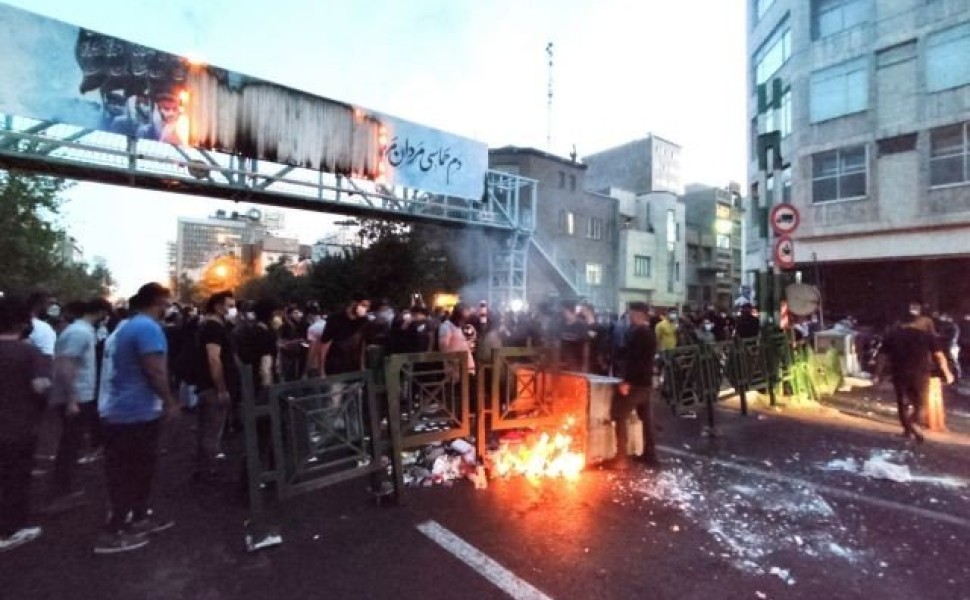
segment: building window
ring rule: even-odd
[[[569,176],[569,180],[570,190],[572,191],[576,191],[576,179],[575,175],[571,174]]]
[[[970,54],[970,22],[958,26],[931,34],[927,37],[926,46],[926,85],[928,91],[933,92],[970,84],[970,63],[967,59]]]
[[[869,97],[868,84],[868,58],[862,57],[811,74],[810,89],[810,119],[814,123],[866,110],[868,106]]]
[[[591,217],[587,222],[586,233],[586,237],[593,240],[603,240],[604,222],[602,219]]]
[[[564,190],[565,186],[566,176],[565,172],[561,171],[558,173],[559,177],[559,188]]]
[[[812,35],[815,40],[829,36],[852,28],[869,21],[871,17],[872,5],[871,0],[812,0]]]
[[[569,211],[562,210],[559,214],[559,229],[561,233],[568,235],[575,235],[575,214]]]
[[[586,263],[586,281],[589,286],[598,286],[602,285],[603,271],[602,265],[598,263]]]
[[[675,270],[675,280],[678,284],[681,280],[681,264],[680,262],[676,262],[674,272]]]
[[[934,129],[930,133],[930,182],[932,186],[960,183],[970,181],[968,163],[970,156],[968,149],[968,123],[963,123]]]
[[[731,240],[730,235],[720,234],[716,234],[716,244],[717,248],[722,249],[729,250],[731,247]]]
[[[763,133],[769,133],[778,131],[782,137],[788,137],[792,132],[792,122],[791,91],[790,87],[783,91],[777,102],[777,108],[767,108],[765,111],[765,125]]]
[[[651,257],[648,256],[634,255],[634,276],[647,278],[651,277]]]
[[[754,54],[754,83],[756,87],[767,82],[788,60],[791,54],[791,35],[787,20],[777,28]]]
[[[757,16],[757,20],[760,21],[773,4],[774,4],[775,0],[754,0],[755,6],[755,13]]]
[[[780,122],[779,127],[782,137],[788,137],[792,132],[792,108],[791,103],[792,99],[791,88],[786,89],[781,98],[781,105],[779,109],[780,116],[779,117]]]
[[[815,154],[812,158],[813,167],[813,202],[818,203],[836,200],[866,197],[867,189],[867,164],[866,147],[863,145]]]

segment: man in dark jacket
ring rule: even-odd
[[[635,410],[642,424],[643,454],[637,459],[648,466],[658,466],[658,462],[653,434],[651,402],[651,395],[653,384],[654,360],[657,350],[657,341],[654,331],[648,324],[649,306],[642,302],[633,302],[629,304],[628,315],[630,324],[626,339],[626,363],[622,377],[623,381],[618,385],[611,408],[611,416],[616,426],[617,453],[613,459],[604,464],[607,468],[624,469],[628,467],[629,461],[627,454],[628,442],[628,433],[627,420],[630,412]]]
[[[918,315],[909,314],[904,318],[902,326],[892,331],[885,340],[882,347],[883,356],[888,359],[893,383],[897,399],[899,417],[905,437],[912,437],[918,442],[923,442],[923,437],[917,427],[922,409],[926,405],[930,383],[930,378],[934,370],[934,364],[942,373],[948,384],[953,382],[953,376],[950,371],[945,357],[939,346],[935,336],[923,330]],[[881,365],[880,373],[885,370],[885,365]]]

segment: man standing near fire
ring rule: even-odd
[[[649,307],[645,302],[631,302],[628,308],[629,328],[626,338],[626,357],[625,368],[621,374],[622,382],[618,384],[611,408],[611,415],[616,427],[617,454],[613,459],[604,463],[604,467],[621,470],[628,468],[630,460],[626,452],[629,446],[627,422],[630,412],[635,410],[641,422],[643,441],[643,454],[635,460],[654,468],[659,465],[653,436],[651,398],[653,384],[654,360],[657,350],[657,339],[655,333],[648,323]]]

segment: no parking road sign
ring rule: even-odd
[[[797,228],[800,223],[800,215],[797,209],[791,204],[778,204],[773,207],[770,214],[770,223],[772,228],[776,235],[785,236],[792,234]]]
[[[782,236],[776,241],[773,254],[775,262],[779,268],[786,269],[792,269],[795,265],[795,256],[793,240],[787,236]]]

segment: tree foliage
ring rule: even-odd
[[[71,185],[62,179],[11,171],[0,171],[0,255],[3,259],[3,267],[0,271],[0,291],[26,293],[35,290],[46,290],[62,300],[82,299],[95,295],[107,295],[113,282],[107,266],[102,259],[91,266],[64,260],[58,251],[59,242],[69,239],[66,232],[57,225],[55,220],[64,201],[61,195]]]
[[[318,260],[306,276],[297,277],[284,265],[272,265],[265,276],[248,281],[239,289],[239,296],[245,299],[271,297],[281,301],[304,303],[312,300],[331,310],[344,305],[355,292],[374,299],[387,299],[396,306],[403,306],[410,302],[411,294],[418,293],[427,299],[435,292],[455,292],[461,289],[473,275],[461,267],[449,245],[447,232],[428,226],[407,226],[387,221],[365,221],[360,223],[363,248],[347,248],[342,255],[330,256]]]

